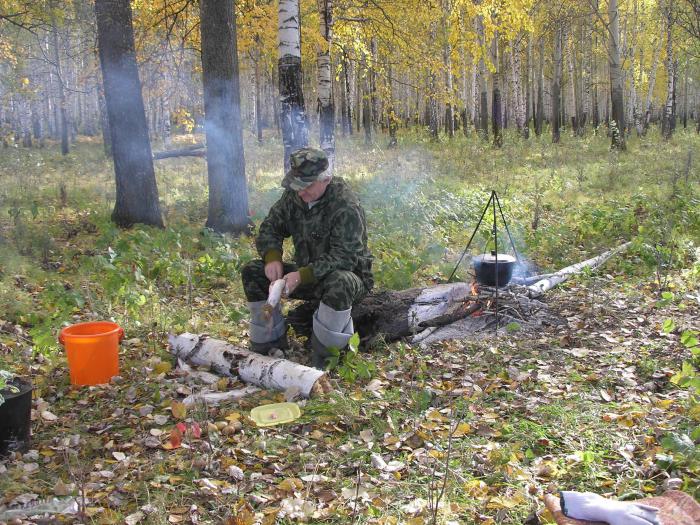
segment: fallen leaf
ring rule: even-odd
[[[182,443],[182,435],[177,428],[172,428],[169,439],[166,443],[163,444],[163,448],[167,450],[177,449],[177,448],[181,447]]]
[[[126,455],[122,452],[120,452],[116,451],[118,452],[113,452],[112,455],[117,461],[123,461],[126,459]]]
[[[414,500],[402,506],[401,509],[404,513],[414,516],[418,515],[426,509],[428,505],[427,501],[421,498],[415,498]]]
[[[174,418],[179,419],[185,419],[187,411],[186,404],[179,402],[173,400],[171,403],[171,407],[172,413]]]
[[[141,521],[145,516],[143,512],[139,511],[129,515],[125,517],[125,523],[128,525],[135,525]]]
[[[72,484],[67,484],[63,482],[60,478],[56,483],[53,488],[54,495],[59,496],[67,496],[71,494],[75,489],[75,485],[71,483]]]
[[[42,412],[41,413],[41,417],[46,421],[56,421],[59,417],[47,410],[46,410]]]
[[[296,478],[287,478],[278,484],[278,488],[283,491],[290,492],[297,490],[303,489],[303,483],[300,479]]]

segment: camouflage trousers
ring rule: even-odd
[[[332,272],[323,279],[310,284],[301,285],[291,294],[289,298],[310,301],[321,301],[331,308],[340,311],[350,309],[354,303],[358,302],[366,295],[367,290],[360,277],[349,271],[337,270]],[[264,264],[262,260],[253,260],[244,265],[241,271],[243,285],[247,300],[251,302],[267,300],[270,282],[264,274]],[[288,263],[283,263],[283,271],[285,275],[298,269],[296,265]]]

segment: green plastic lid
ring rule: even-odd
[[[294,403],[286,402],[284,403],[269,404],[256,407],[251,410],[250,417],[258,426],[262,427],[273,426],[293,421],[300,417],[301,413],[299,406]]]

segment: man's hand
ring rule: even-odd
[[[289,273],[284,276],[284,278],[287,284],[286,294],[288,295],[292,293],[298,287],[301,282],[301,276],[298,271],[294,271]]]
[[[271,283],[283,277],[283,265],[281,261],[271,261],[265,265],[264,270],[265,275]]]

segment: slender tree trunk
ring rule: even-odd
[[[138,222],[163,227],[149,137],[135,54],[131,6],[129,0],[96,0],[95,7],[99,53],[103,77],[106,106],[110,127],[116,182],[116,200],[111,219],[120,226],[127,227]]]
[[[653,93],[654,91],[659,61],[663,38],[659,37],[654,48],[654,53],[651,68],[649,72],[649,80],[645,105],[645,110],[643,128],[643,134],[645,135],[649,127],[651,120],[653,109]]]
[[[349,76],[349,62],[344,48],[341,48],[342,52],[341,59],[342,63],[341,90],[341,126],[343,135],[352,134],[352,125],[350,105],[351,98]]]
[[[452,101],[454,97],[453,88],[453,76],[451,56],[452,50],[449,39],[450,27],[450,21],[449,17],[452,6],[451,0],[442,0],[443,50],[443,66],[445,69],[445,86],[447,102],[445,108],[445,131],[449,138],[454,138],[455,127],[454,108]]]
[[[609,27],[608,25],[609,37],[608,53],[609,63],[609,74],[611,90],[611,103],[612,111],[611,134],[612,140],[611,144],[612,148],[619,150],[626,150],[625,137],[624,104],[623,99],[624,87],[621,66],[619,19],[619,13],[617,0],[609,0],[608,9]]]
[[[489,132],[488,123],[489,119],[488,104],[488,91],[486,67],[483,54],[484,55],[486,48],[483,20],[481,16],[477,16],[477,28],[479,39],[481,46],[481,55],[479,61],[480,90],[480,105],[479,109],[480,115],[480,132],[483,139],[488,141],[489,137]]]
[[[368,79],[369,81],[369,92],[371,107],[371,116],[370,121],[372,124],[373,131],[376,132],[380,119],[380,114],[378,106],[377,85],[378,44],[376,36],[370,39],[370,59]]]
[[[328,154],[330,173],[333,173],[335,157],[335,109],[333,95],[330,51],[332,46],[333,14],[333,0],[318,0],[318,8],[320,24],[320,31],[323,41],[317,55],[318,83],[318,97],[320,140],[320,147]]]
[[[362,100],[362,124],[365,135],[365,144],[368,145],[372,144],[373,140],[372,133],[372,125],[370,101],[371,96],[370,93],[369,81],[366,77],[364,80],[364,86]]]
[[[495,69],[492,76],[493,80],[492,91],[492,126],[494,138],[494,146],[499,147],[503,146],[503,138],[501,129],[503,117],[502,108],[502,100],[500,88],[501,65],[498,38],[498,32],[496,32],[493,39],[492,46],[492,52]]]
[[[511,50],[510,57],[512,80],[512,84],[514,104],[514,111],[516,127],[523,138],[528,138],[529,133],[526,124],[527,105],[523,99],[521,79],[521,66],[520,49],[519,40],[520,36],[518,34]]]
[[[525,92],[525,138],[529,138],[530,130],[530,122],[534,117],[535,112],[534,107],[535,98],[533,96],[533,64],[532,41],[532,35],[527,35],[527,45],[526,58],[527,62],[526,67]]]
[[[674,86],[675,81],[674,76],[675,71],[673,65],[674,55],[672,35],[673,23],[673,0],[666,0],[664,7],[664,12],[666,35],[666,60],[667,82],[667,91],[665,104],[662,119],[662,135],[667,141],[671,138],[673,130],[672,122],[673,116],[673,108]]]
[[[202,48],[202,65],[209,192],[209,202],[206,226],[218,232],[246,233],[249,228],[247,183],[246,179],[240,108],[239,75],[235,13],[233,0],[202,0],[200,4],[200,25]]]
[[[256,56],[254,63],[255,100],[254,105],[256,124],[256,137],[259,144],[263,144],[263,122],[261,96],[261,84],[262,80],[260,72],[260,57]]]
[[[558,28],[554,35],[554,59],[553,63],[554,71],[554,78],[552,88],[552,142],[557,144],[560,140],[560,125],[561,111],[560,107],[561,99],[561,88],[562,56],[562,29]]]
[[[58,103],[58,114],[60,115],[59,126],[61,137],[61,154],[66,156],[69,152],[69,134],[67,114],[65,89],[63,73],[61,65],[61,61],[59,43],[57,23],[53,14],[51,18],[52,33],[53,47],[52,45],[54,67],[57,79],[57,86],[59,102]]]
[[[389,98],[389,105],[387,110],[388,126],[390,138],[388,146],[390,148],[395,148],[398,144],[397,138],[398,118],[395,112],[394,105],[393,82],[392,69],[390,64],[388,67]]]
[[[683,103],[682,118],[683,128],[687,130],[688,108],[688,70],[689,68],[687,62],[685,66],[684,83],[684,94]]]
[[[544,48],[544,37],[539,37],[539,59],[537,77],[537,105],[535,121],[535,132],[538,137],[543,133],[544,112],[544,63],[545,59]]]
[[[302,85],[302,77],[299,8],[299,0],[279,0],[278,14],[279,30],[279,78],[280,100],[280,120],[284,145],[284,171],[288,171],[290,167],[289,158],[291,153],[299,148],[306,147],[308,143],[308,131]]]

